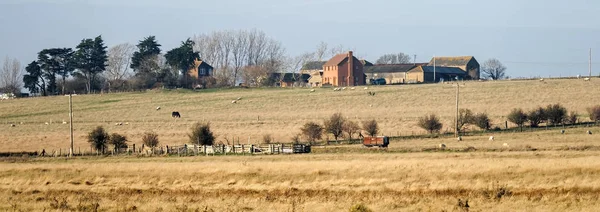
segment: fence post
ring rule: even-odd
[[[203,145],[203,151],[206,157],[207,156],[208,156],[206,145]]]
[[[245,155],[244,149],[244,145],[242,143],[241,145],[241,150],[242,148],[241,152],[242,150],[242,155]]]
[[[250,154],[254,154],[254,146],[253,143],[250,147]]]
[[[224,156],[225,155],[227,155],[226,148],[225,144],[222,144],[222,148]]]

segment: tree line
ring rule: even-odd
[[[332,46],[324,42],[319,43],[314,50],[294,56],[287,55],[285,47],[278,41],[259,30],[226,30],[196,35],[181,42],[180,46],[165,52],[161,49],[161,45],[155,36],[146,36],[135,45],[128,43],[119,44],[108,48],[101,36],[82,39],[75,48],[63,47],[44,49],[37,53],[37,59],[27,64],[23,72],[20,61],[6,57],[0,72],[0,92],[20,93],[21,88],[27,88],[30,93],[42,95],[57,95],[69,93],[85,93],[141,90],[168,87],[191,88],[196,85],[204,87],[228,87],[243,83],[249,86],[273,86],[278,79],[269,78],[269,73],[292,73],[299,74],[302,67],[310,61],[325,61],[333,56],[353,49],[340,45]],[[496,58],[483,63],[482,72],[485,78],[500,79],[506,78],[505,72],[506,68]],[[194,80],[186,72],[194,66],[194,60],[202,60],[214,67],[214,76]],[[411,57],[401,52],[382,55],[376,60],[376,64],[411,63]]]

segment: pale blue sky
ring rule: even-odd
[[[494,56],[508,67],[508,74],[513,77],[588,75],[588,52],[591,47],[600,59],[600,1],[584,0],[559,1],[553,0],[511,0],[493,1],[471,0],[425,0],[403,1],[379,0],[362,1],[354,0],[318,0],[296,1],[274,0],[216,0],[210,1],[170,0],[0,0],[0,61],[6,56],[17,58],[24,64],[30,63],[43,48],[64,47],[74,47],[82,38],[89,38],[102,34],[108,46],[126,42],[134,44],[145,36],[155,35],[165,51],[172,48],[188,37],[217,30],[240,29],[258,29],[282,43],[291,56],[314,50],[318,43],[322,41],[355,49],[356,54],[373,61],[384,53],[403,52],[411,55],[416,54],[418,61],[427,61],[433,56],[474,55],[480,63]],[[600,75],[600,64],[594,63],[593,75]]]

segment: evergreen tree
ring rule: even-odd
[[[187,83],[189,77],[187,71],[193,68],[195,64],[195,60],[199,60],[200,58],[198,52],[194,52],[193,47],[195,42],[188,38],[186,41],[182,42],[181,46],[173,49],[167,52],[165,56],[167,63],[177,71],[181,71],[183,75],[183,80]]]
[[[65,89],[64,83],[66,79],[74,70],[72,60],[73,52],[71,48],[52,48],[50,49],[44,49],[38,53],[38,62],[41,66],[44,72],[44,76],[49,80],[48,87],[49,85],[48,91],[53,94],[57,93],[56,79],[56,75],[62,76],[62,84],[61,93],[64,94],[65,93],[64,89]]]
[[[106,63],[108,60],[107,51],[107,47],[105,46],[101,36],[98,36],[94,39],[85,39],[77,46],[77,50],[74,57],[75,62],[75,66],[78,70],[78,74],[86,79],[86,89],[89,94],[93,88],[92,85],[95,81],[97,75],[105,71],[106,67]]]
[[[156,42],[155,36],[150,36],[145,38],[143,39],[145,40],[141,40],[137,46],[138,50],[133,53],[133,55],[131,63],[130,68],[134,69],[135,72],[140,72],[140,66],[142,66],[143,61],[148,59],[149,58],[160,54],[161,52],[160,48],[158,47],[162,46]]]
[[[24,87],[28,89],[31,93],[42,93],[42,95],[46,96],[46,92],[45,81],[42,75],[43,75],[42,70],[40,66],[37,61],[32,61],[25,69],[27,73],[23,77]]]

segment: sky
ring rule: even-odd
[[[594,55],[600,55],[600,1],[590,0],[504,0],[500,1],[476,0],[371,0],[367,1],[351,0],[253,0],[94,0],[0,0],[0,62],[6,57],[19,59],[24,66],[35,59],[38,52],[45,48],[66,47],[73,48],[83,39],[102,35],[108,47],[123,43],[135,44],[146,36],[155,35],[165,51],[177,46],[188,37],[220,30],[257,29],[283,44],[288,55],[293,56],[313,51],[321,41],[333,46],[341,45],[353,49],[356,55],[373,62],[382,54],[402,52],[411,55],[417,55],[417,62],[428,62],[432,56],[455,56],[472,55],[481,63],[491,58],[499,59],[507,68],[507,74],[512,77],[550,77],[588,75],[589,50],[592,49],[592,75],[600,75],[600,64]]]

